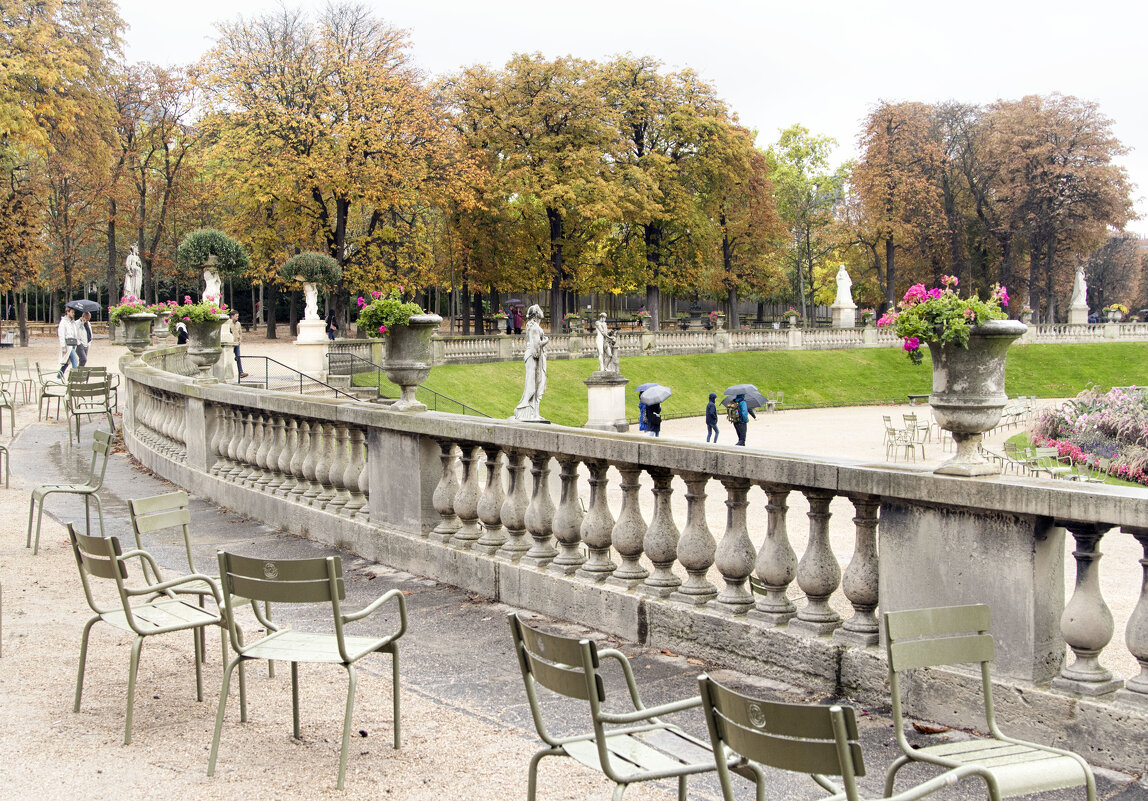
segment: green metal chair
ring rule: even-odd
[[[1085,760],[1073,752],[1015,739],[1000,732],[995,721],[990,670],[994,650],[988,605],[976,605],[934,608],[885,613],[884,617],[894,729],[902,754],[891,765],[886,776],[885,795],[891,794],[897,772],[910,762],[921,761],[954,770],[968,767],[986,782],[991,801],[1010,796],[1085,785],[1088,801],[1096,801],[1094,775]],[[914,748],[907,740],[902,716],[901,677],[904,671],[927,667],[958,665],[979,662],[986,721],[990,737]]]
[[[33,375],[30,360],[26,357],[19,357],[12,360],[15,378],[22,386],[24,393],[25,402],[29,402],[36,395],[36,381]]]
[[[735,757],[743,758],[755,784],[757,801],[766,801],[766,777],[763,766],[807,774],[831,794],[830,798],[860,801],[856,779],[865,775],[865,771],[854,710],[840,705],[809,705],[774,702],[742,694],[720,685],[703,673],[698,680],[702,703],[714,753],[717,757],[718,773],[724,801],[734,801],[732,781],[727,765]],[[951,785],[954,776],[948,773],[929,780],[893,797],[897,801],[916,799]],[[972,775],[973,769],[965,767],[958,770],[958,774]],[[829,776],[841,777],[841,786],[830,780]]]
[[[106,376],[102,379],[89,380],[89,377],[78,372],[84,368],[77,368],[68,374],[66,397],[66,416],[68,424],[69,445],[72,441],[72,421],[75,421],[76,442],[80,440],[80,417],[105,416],[108,422],[110,431],[115,432],[115,425],[112,413],[110,394],[110,382]]]
[[[338,556],[292,560],[274,560],[244,557],[220,551],[218,555],[221,587],[231,642],[237,654],[225,670],[207,774],[214,775],[231,674],[236,666],[255,658],[291,662],[293,730],[294,737],[300,740],[298,662],[340,664],[349,674],[337,787],[343,789],[347,760],[351,722],[357,684],[356,662],[372,653],[389,653],[392,658],[392,678],[394,746],[397,750],[401,745],[398,641],[407,629],[405,599],[399,590],[389,590],[359,612],[344,613],[340,607],[346,593],[341,560]],[[330,603],[334,623],[334,633],[309,633],[275,625],[260,610],[259,601],[294,604]],[[346,624],[365,619],[389,601],[396,602],[400,624],[388,634],[379,636],[350,636],[343,631]],[[269,634],[259,640],[245,645],[235,621],[236,597],[249,598],[256,618]],[[247,720],[242,671],[240,677],[241,722]]]
[[[90,500],[94,500],[97,507],[101,537],[104,529],[101,500],[98,493],[102,487],[111,446],[112,434],[97,429],[93,434],[92,455],[87,482],[80,484],[46,484],[37,487],[31,492],[26,547],[33,547],[34,555],[38,553],[38,549],[44,504],[48,495],[57,493],[79,495],[84,498],[86,534],[90,535]],[[32,522],[36,509],[39,502],[39,512],[36,516],[36,523],[34,543],[32,533]]]
[[[57,410],[56,419],[60,418],[60,408],[66,398],[66,384],[57,378],[58,369],[45,369],[41,367],[40,363],[36,361],[36,368],[38,385],[38,421],[42,419],[45,409],[50,410],[52,399],[56,401]]]
[[[616,649],[599,650],[593,640],[568,638],[539,631],[523,623],[515,612],[508,614],[515,647],[537,733],[546,746],[533,755],[529,765],[527,801],[536,801],[538,763],[546,756],[566,756],[600,772],[616,784],[612,799],[619,801],[630,783],[678,778],[678,801],[685,801],[688,776],[717,770],[710,746],[675,725],[661,720],[659,716],[698,707],[702,702],[698,696],[653,707],[643,706],[628,659]],[[547,728],[537,693],[538,685],[566,697],[589,703],[593,732],[556,738]],[[617,713],[607,712],[602,707],[606,701],[605,684],[599,670],[601,658],[615,659],[623,671],[633,711]],[[726,767],[742,772],[736,758]]]
[[[73,712],[79,712],[84,684],[87,646],[92,626],[102,621],[118,629],[135,634],[129,672],[124,745],[131,743],[135,687],[143,641],[148,636],[180,631],[192,631],[195,652],[196,700],[202,702],[201,639],[198,635],[204,627],[220,625],[222,617],[175,597],[172,591],[186,583],[199,582],[215,587],[208,577],[194,574],[156,583],[145,581],[138,589],[127,586],[129,560],[138,558],[154,576],[160,577],[158,566],[147,551],[135,550],[123,552],[117,537],[93,537],[77,534],[69,522],[66,527],[88,605],[95,614],[83,628]],[[92,589],[92,579],[114,580],[120,604],[116,607],[104,606],[94,599]],[[216,601],[220,601],[218,588],[214,588]]]

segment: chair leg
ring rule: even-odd
[[[90,632],[93,626],[100,618],[97,614],[87,622],[83,630],[82,636],[76,687],[74,697],[74,701],[73,712],[79,712],[80,708],[83,686],[86,661],[86,653]]]
[[[35,512],[36,500],[34,495],[30,497],[30,501],[28,521],[26,541],[26,548],[32,548],[32,529],[33,517]]]
[[[47,496],[43,497],[41,497],[36,519],[36,528],[33,546],[33,555],[38,555],[38,550],[44,505]]]
[[[104,536],[104,519],[102,513],[102,502],[98,494],[92,493],[90,497],[95,500],[100,527],[100,537]]]
[[[684,775],[679,777],[678,786],[678,801],[687,801],[687,777]]]
[[[530,760],[528,772],[528,790],[527,801],[535,801],[536,796],[538,767],[539,763],[543,757],[554,755],[561,755],[564,753],[558,748],[545,748],[534,754]]]
[[[291,662],[292,715],[293,723],[293,735],[296,740],[301,739],[299,708],[298,662]]]
[[[346,665],[348,676],[348,690],[345,713],[340,761],[337,785],[337,790],[342,790],[344,786],[344,780],[347,761],[347,755],[349,748],[350,731],[354,704],[357,686],[357,673],[354,665]]]
[[[399,750],[401,746],[401,727],[400,706],[399,653],[397,643],[392,643],[392,667],[393,671],[392,678],[393,709],[394,743],[394,749]]]
[[[903,767],[911,761],[909,757],[902,755],[894,760],[888,768],[886,778],[884,792],[884,797],[888,798],[892,795],[897,772]]]
[[[135,685],[138,673],[139,659],[142,648],[143,638],[137,635],[132,647],[131,661],[127,694],[127,705],[125,731],[124,745],[130,745],[132,729]]]
[[[201,637],[204,633],[204,627],[192,629],[196,683],[196,698],[197,702],[203,702],[202,672],[203,654],[203,644]]]
[[[242,661],[242,655],[237,655],[232,661],[228,663],[223,675],[219,704],[217,712],[207,774],[210,778],[214,774],[222,727],[228,696],[231,674],[236,665]]]
[[[614,789],[612,797],[613,801],[621,801],[624,793],[628,785],[626,784],[618,783]]]

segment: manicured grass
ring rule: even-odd
[[[1031,448],[1035,447],[1034,443],[1030,434],[1026,432],[1021,432],[1009,438],[1006,443],[1010,446],[1022,451]],[[1121,479],[1115,476],[1107,475],[1104,479],[1103,483],[1119,486],[1133,487],[1142,489],[1144,486],[1136,482]],[[1073,465],[1074,472],[1079,473],[1083,472],[1079,465]]]
[[[912,365],[902,351],[888,348],[825,351],[782,351],[672,356],[631,357],[622,359],[622,374],[630,380],[629,388],[651,381],[670,386],[675,394],[662,405],[666,416],[702,415],[710,392],[721,392],[727,385],[746,382],[755,384],[763,391],[784,391],[786,408],[870,405],[906,402],[908,394],[929,394],[932,380],[928,359],[920,366]],[[1148,384],[1148,343],[1105,343],[1101,344],[1013,346],[1009,352],[1005,386],[1010,396],[1065,397],[1075,395],[1092,382],[1103,387]],[[511,416],[521,394],[524,368],[520,361],[471,365],[449,365],[434,367],[425,386],[497,418]],[[547,388],[541,406],[542,415],[559,424],[582,426],[587,418],[587,391],[583,382],[597,367],[596,359],[549,360]],[[629,390],[627,394],[627,416],[637,418],[637,394]],[[398,389],[384,381],[383,393],[395,397]]]

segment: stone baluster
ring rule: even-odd
[[[281,430],[282,422],[278,417],[269,414],[265,419],[260,444],[256,451],[256,462],[259,472],[252,486],[261,492],[265,492],[271,479],[272,450],[276,443],[276,426]],[[277,453],[275,459],[277,463]]]
[[[327,512],[339,515],[351,496],[343,482],[343,477],[347,470],[348,461],[349,435],[348,427],[344,424],[337,424],[335,428],[335,449],[334,456],[329,473],[329,482],[334,489],[334,493],[324,508]]]
[[[291,459],[291,471],[293,482],[287,491],[286,497],[293,501],[300,502],[308,485],[304,463],[311,453],[310,428],[309,421],[301,419],[298,423],[297,442],[297,449]]]
[[[486,470],[486,484],[478,504],[478,515],[483,525],[483,534],[475,545],[476,549],[489,554],[495,554],[506,540],[507,536],[501,520],[501,512],[504,501],[504,495],[500,449],[492,444],[484,446]]]
[[[458,444],[462,474],[462,480],[454,500],[454,510],[460,522],[459,528],[455,532],[450,544],[463,549],[469,549],[480,538],[482,531],[478,516],[478,504],[481,493],[478,464],[481,452],[475,443],[463,442]]]
[[[307,451],[302,464],[303,477],[305,484],[302,492],[297,499],[305,505],[311,505],[323,488],[316,479],[318,463],[320,459],[323,439],[321,424],[317,421],[313,421],[310,426]]]
[[[208,474],[218,476],[225,465],[226,454],[223,443],[226,439],[229,422],[229,408],[221,406],[215,406],[215,424],[208,450],[213,462]]]
[[[525,471],[525,454],[519,451],[507,450],[507,463],[508,485],[500,513],[500,519],[506,531],[507,539],[496,555],[500,558],[515,562],[530,548],[525,541],[526,530],[525,516],[529,501]]]
[[[548,570],[559,574],[568,575],[575,573],[586,560],[581,547],[581,530],[583,515],[578,494],[578,460],[564,455],[558,458],[560,469],[560,482],[561,486],[559,504],[553,519],[553,533],[559,545],[559,553],[550,564]]]
[[[615,522],[608,505],[606,496],[607,484],[608,462],[591,460],[586,462],[589,473],[590,495],[588,512],[583,518],[580,533],[582,541],[586,544],[589,554],[588,559],[577,571],[577,576],[596,582],[603,581],[612,575],[616,567],[610,556],[612,532]]]
[[[283,446],[279,453],[276,468],[280,478],[271,489],[278,497],[283,497],[288,494],[295,481],[295,477],[291,470],[291,464],[298,446],[298,421],[293,417],[284,420],[283,439]]]
[[[708,527],[705,508],[706,486],[710,477],[706,474],[690,472],[681,474],[686,484],[687,520],[678,543],[678,560],[687,571],[687,579],[672,596],[676,600],[697,605],[704,605],[716,597],[717,591],[706,575],[714,562],[716,541]]]
[[[150,390],[144,390],[139,393],[139,401],[137,405],[135,417],[137,424],[135,434],[138,440],[149,446],[152,444],[152,436],[150,428],[150,408],[152,401],[152,394]]]
[[[226,472],[221,476],[231,482],[235,482],[241,468],[239,461],[238,454],[244,431],[244,420],[242,410],[235,408],[231,408],[232,418],[231,435],[226,445],[228,452]]]
[[[243,417],[243,431],[236,448],[236,472],[233,479],[236,484],[242,485],[251,471],[251,466],[245,457],[253,439],[253,413],[247,412]]]
[[[358,487],[360,475],[366,468],[364,457],[364,437],[362,429],[351,427],[348,433],[348,463],[343,478],[343,484],[348,494],[346,503],[342,509],[342,514],[347,517],[353,518],[363,505],[365,500]]]
[[[250,468],[244,479],[244,486],[254,487],[261,474],[258,458],[260,446],[264,444],[266,433],[266,418],[262,413],[253,415],[252,428],[252,436],[247,449],[245,460]]]
[[[853,556],[843,575],[842,588],[853,609],[853,613],[834,634],[834,639],[854,645],[867,646],[877,645],[879,638],[879,626],[877,618],[879,568],[876,537],[880,499],[872,496],[860,496],[851,498],[855,511],[855,548]]]
[[[552,541],[552,525],[555,510],[549,489],[550,457],[549,452],[534,452],[529,455],[531,460],[532,490],[531,499],[525,514],[525,527],[534,541],[530,549],[522,558],[538,567],[545,567],[557,554]]]
[[[442,470],[440,479],[432,495],[432,503],[440,519],[432,531],[433,536],[443,542],[449,542],[461,524],[454,508],[455,501],[459,488],[454,452],[454,443],[447,440],[438,440]]]
[[[330,423],[319,423],[322,433],[322,445],[315,466],[316,481],[320,486],[320,490],[312,501],[311,506],[317,509],[323,509],[333,496],[335,491],[330,482],[330,469],[334,460],[336,444],[334,425]]]
[[[673,474],[667,470],[649,470],[654,483],[654,510],[652,518],[643,540],[643,551],[655,568],[641,586],[642,592],[666,598],[681,585],[681,579],[672,572],[677,556],[679,531],[673,519],[671,504]]]
[[[719,593],[717,599],[718,608],[736,615],[746,614],[754,605],[754,599],[747,585],[755,560],[755,550],[748,533],[746,518],[747,496],[750,485],[745,479],[721,479],[726,491],[727,520],[725,532],[717,545],[715,556],[715,565],[723,578],[725,586]]]
[[[841,569],[832,551],[829,536],[829,506],[834,496],[832,492],[810,490],[804,492],[810,507],[808,515],[810,523],[807,546],[798,564],[797,581],[807,598],[807,604],[798,611],[796,619],[790,622],[789,629],[794,632],[815,635],[829,634],[841,625],[840,616],[829,604],[830,597],[840,584]]]
[[[629,587],[644,580],[650,573],[638,562],[643,554],[643,543],[647,525],[641,513],[639,496],[641,468],[629,465],[617,465],[621,478],[622,506],[611,533],[611,538],[614,549],[618,552],[621,562],[607,582],[613,585]]]
[[[787,591],[797,573],[797,558],[789,540],[787,528],[788,497],[790,490],[781,486],[766,483],[761,486],[766,493],[767,531],[755,564],[755,573],[764,590],[764,594],[757,598],[755,607],[750,616],[776,626],[786,623],[796,615],[796,608],[787,596]]]
[[[362,450],[363,469],[359,471],[357,490],[363,501],[356,514],[355,520],[365,523],[369,523],[370,518],[369,490],[370,476],[368,450],[365,439]]]
[[[1098,663],[1100,655],[1114,634],[1114,622],[1111,612],[1102,595],[1099,582],[1100,540],[1112,526],[1101,523],[1085,523],[1069,522],[1063,524],[1075,537],[1076,549],[1073,553],[1077,565],[1075,589],[1062,614],[1061,631],[1063,638],[1075,655],[1074,664],[1062,666],[1059,676],[1052,681],[1053,689],[1070,694],[1094,697],[1114,693],[1123,683]]]
[[[1117,703],[1148,712],[1148,528],[1123,527],[1122,531],[1129,533],[1140,543],[1144,556],[1139,560],[1142,567],[1142,582],[1140,594],[1136,605],[1128,621],[1125,632],[1125,640],[1129,651],[1139,664],[1140,673],[1126,681],[1124,688],[1117,691],[1115,697]]]

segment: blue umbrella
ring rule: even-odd
[[[651,387],[658,386],[657,382],[648,382],[637,386],[634,390],[640,394]]]

